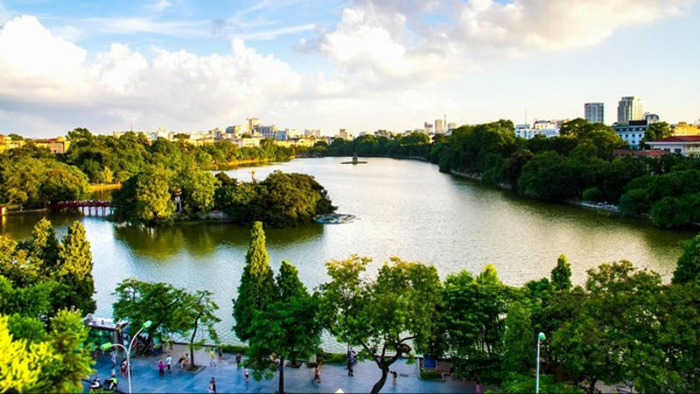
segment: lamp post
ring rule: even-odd
[[[101,350],[106,350],[115,347],[122,348],[126,353],[127,365],[127,369],[128,385],[129,393],[132,393],[131,377],[131,373],[130,354],[134,341],[143,330],[149,328],[153,323],[149,320],[144,322],[139,330],[132,338],[129,344],[128,349],[121,344],[114,344],[110,342],[105,343],[100,346]]]
[[[538,334],[537,343],[537,350],[536,371],[536,388],[535,393],[538,394],[539,392],[539,381],[540,359],[540,341],[544,340],[545,339],[545,335],[542,331]]]

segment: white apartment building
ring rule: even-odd
[[[547,138],[551,138],[560,136],[559,128],[555,122],[549,121],[537,121],[533,124],[521,124],[515,126],[515,136],[518,138],[523,138],[529,140],[533,138],[538,135],[542,135]]]
[[[632,148],[639,148],[641,141],[644,137],[649,123],[645,120],[638,120],[636,121],[631,121],[623,123],[617,123],[612,126],[616,133]]]
[[[671,153],[680,154],[684,156],[700,156],[700,135],[694,136],[672,136],[656,141],[651,141],[647,143],[652,149],[664,150]]]

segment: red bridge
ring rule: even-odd
[[[86,215],[99,216],[105,216],[109,214],[113,205],[112,201],[98,200],[82,200],[80,201],[62,201],[51,204],[50,208],[54,210],[62,210],[66,209],[77,210]]]

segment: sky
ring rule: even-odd
[[[205,131],[244,123],[246,118],[257,117],[263,124],[300,130],[320,129],[324,135],[335,135],[341,127],[354,134],[381,129],[402,132],[445,117],[461,126],[508,118],[516,123],[541,119],[571,119],[583,116],[584,102],[605,102],[605,123],[615,122],[620,96],[639,96],[647,109],[670,123],[700,120],[700,53],[697,42],[700,33],[700,0],[272,0],[200,1],[192,0],[100,1],[0,0],[0,134],[16,133],[29,137],[54,137],[80,126],[107,135],[117,130],[153,131],[159,128],[184,132]]]

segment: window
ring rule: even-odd
[[[680,148],[676,148],[674,151],[675,153],[680,154],[682,153],[682,149]]]

